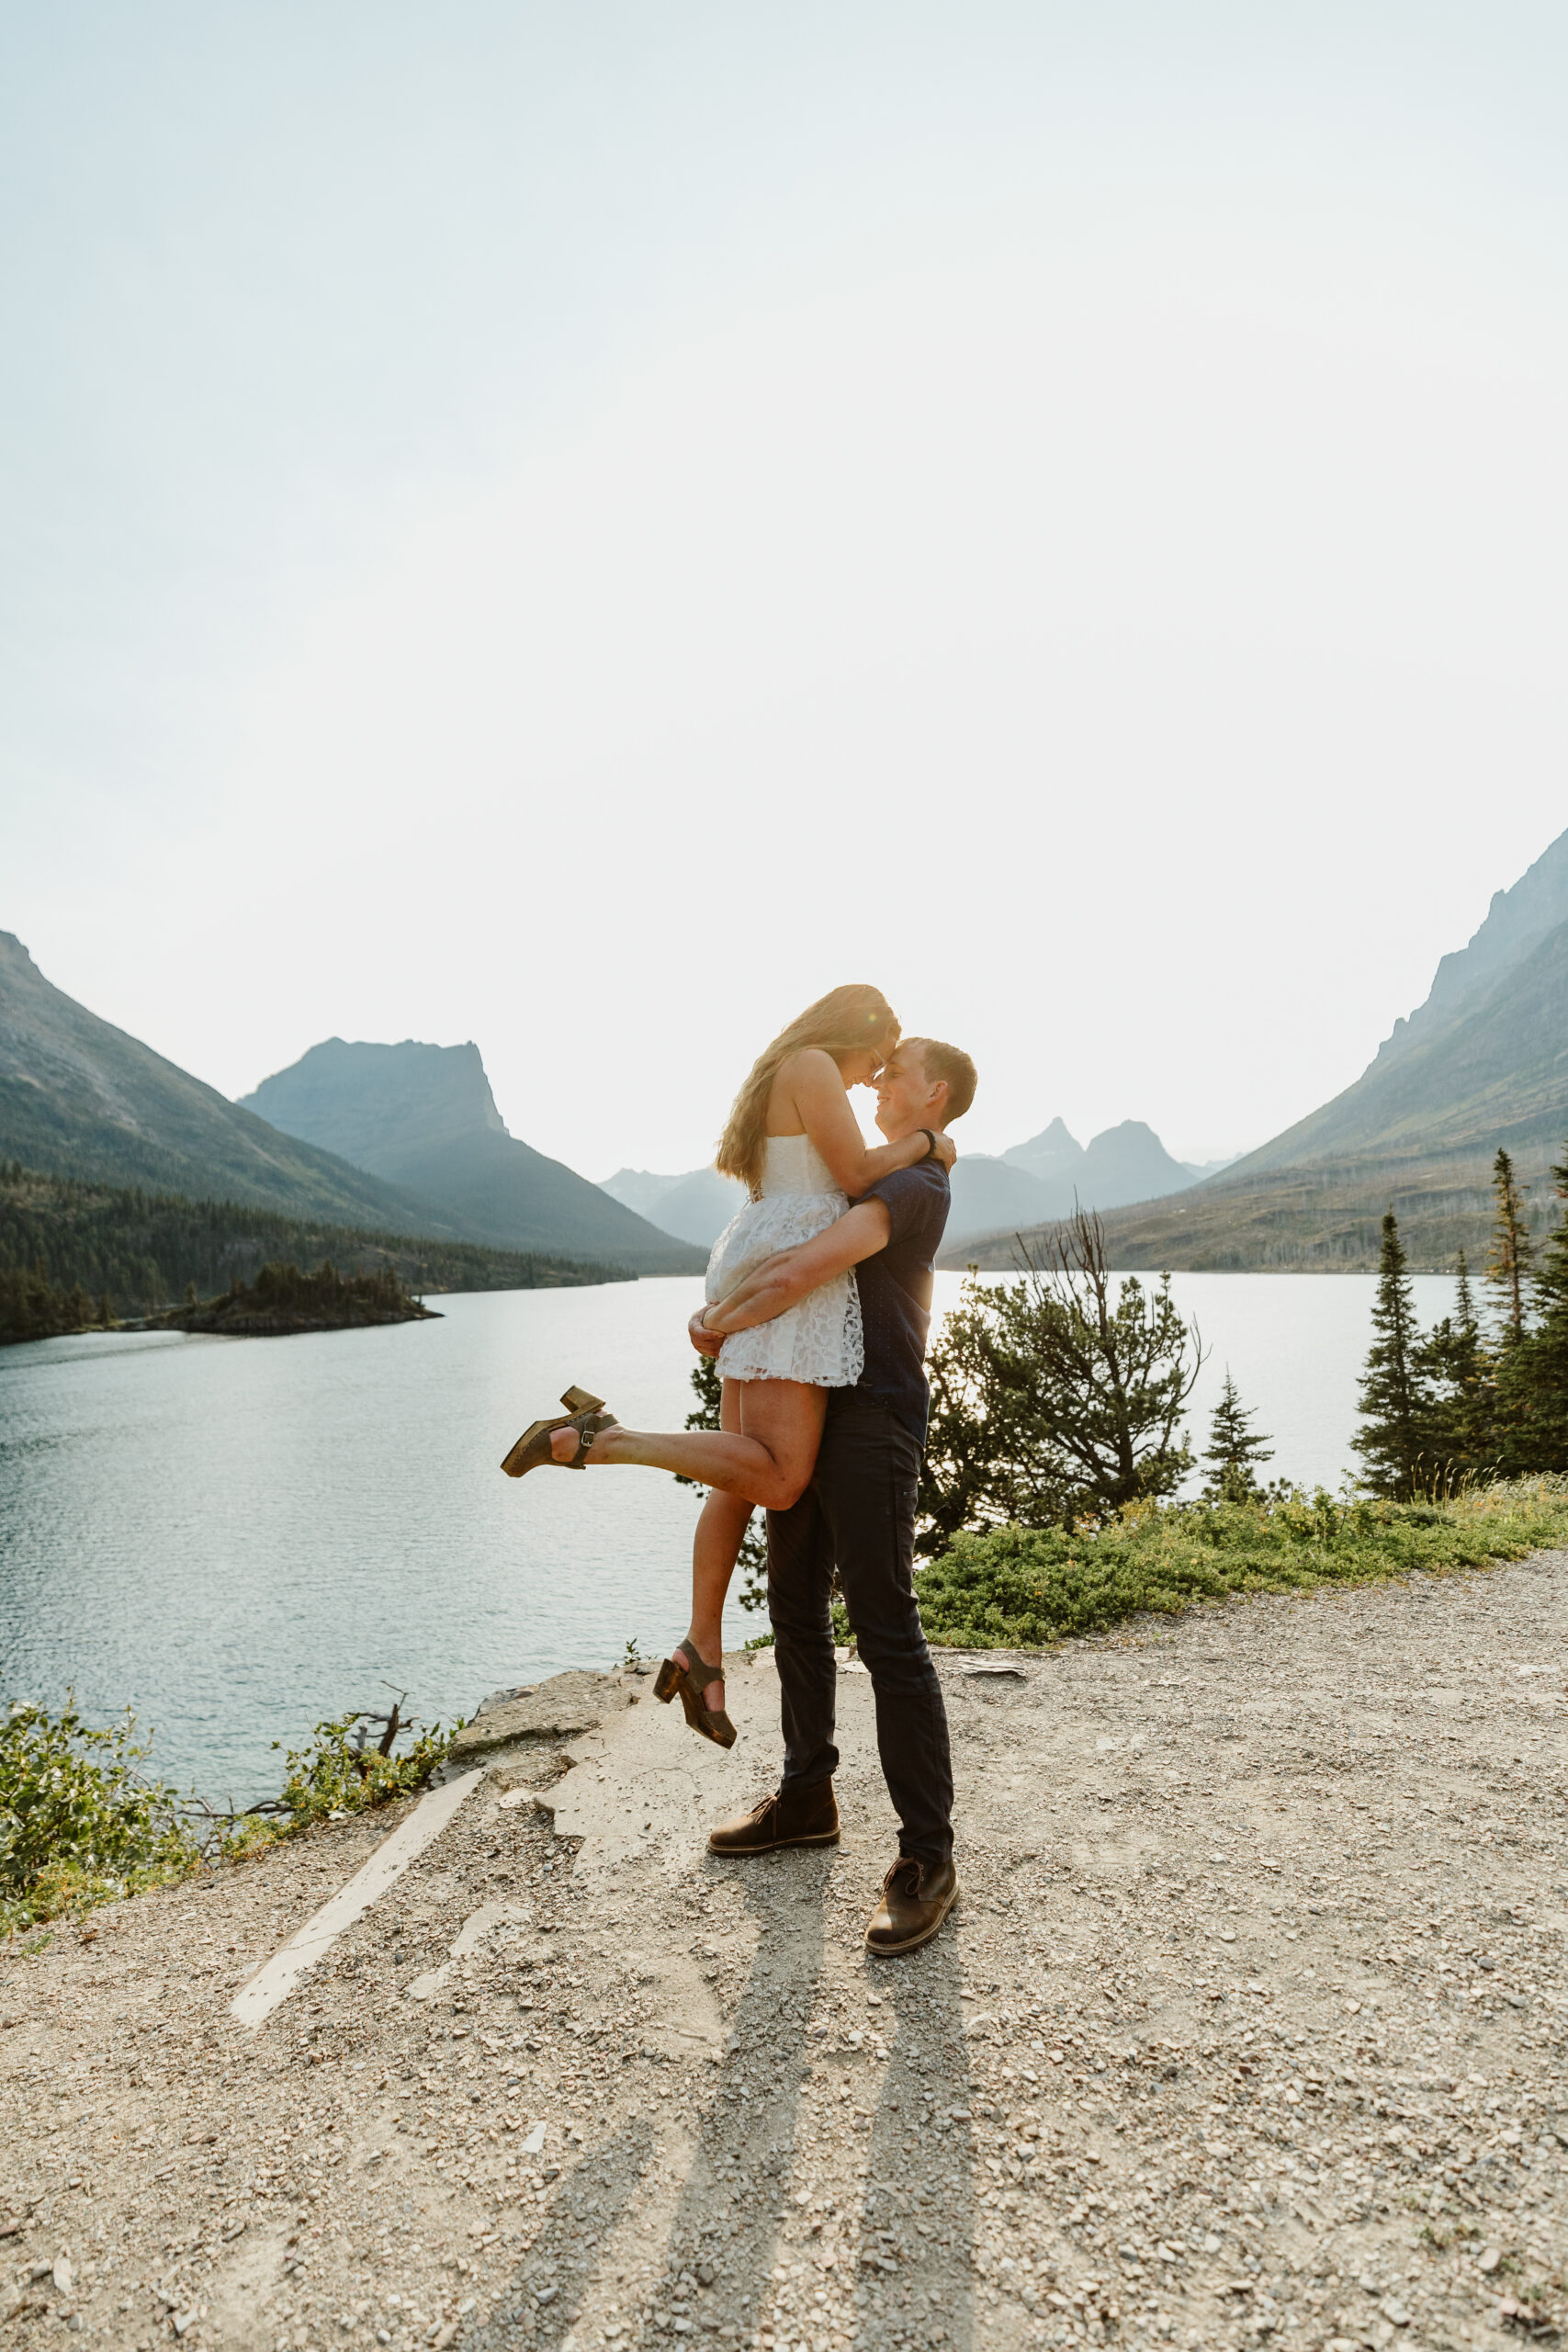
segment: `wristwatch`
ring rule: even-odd
[[[927,1150],[922,1158],[927,1159],[934,1155],[937,1146],[937,1136],[931,1128],[922,1127],[919,1131],[927,1137]]]

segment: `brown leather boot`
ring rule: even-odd
[[[708,1848],[715,1853],[741,1856],[761,1854],[788,1847],[833,1845],[840,1840],[840,1825],[831,1779],[802,1788],[785,1788],[763,1800],[747,1815],[721,1825],[709,1834]]]
[[[868,1925],[865,1937],[867,1951],[881,1956],[894,1956],[918,1948],[935,1936],[957,1896],[960,1888],[951,1857],[940,1865],[920,1862],[917,1858],[901,1856],[885,1877],[880,1902]]]

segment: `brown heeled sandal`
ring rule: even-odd
[[[703,1696],[709,1683],[724,1679],[722,1665],[709,1666],[688,1637],[680,1646],[693,1660],[692,1668],[682,1666],[677,1659],[666,1658],[661,1664],[654,1687],[654,1697],[667,1704],[679,1694],[688,1726],[699,1735],[728,1749],[735,1744],[738,1733],[727,1711],[709,1711]]]
[[[562,1394],[561,1403],[569,1408],[565,1414],[534,1422],[516,1442],[500,1465],[508,1476],[518,1478],[540,1464],[556,1463],[548,1442],[555,1431],[569,1426],[578,1429],[581,1441],[577,1453],[567,1464],[554,1465],[580,1469],[585,1466],[585,1456],[593,1436],[603,1428],[617,1426],[614,1416],[603,1411],[604,1400],[581,1388],[574,1385]]]

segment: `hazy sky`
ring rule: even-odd
[[[908,1023],[969,1046],[983,1070],[969,1146],[998,1150],[1061,1113],[1078,1135],[1137,1115],[1193,1159],[1258,1142],[1348,1082],[1504,887],[1567,824],[1568,15],[1558,6],[1155,0],[519,5],[73,4],[0,10],[0,524],[6,547],[0,688],[0,914],[59,985],[231,1094],[327,1036],[479,1041],[513,1131],[591,1173],[702,1161],[754,1052],[808,999],[841,978],[876,979]]]

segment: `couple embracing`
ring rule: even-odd
[[[835,989],[811,1006],[761,1054],[736,1100],[715,1164],[747,1185],[750,1198],[713,1248],[705,1304],[689,1325],[693,1346],[715,1359],[723,1385],[719,1432],[647,1433],[624,1429],[589,1391],[567,1392],[568,1415],[533,1424],[502,1464],[514,1476],[548,1464],[580,1470],[631,1463],[675,1471],[711,1488],[695,1532],[692,1629],[660,1669],[656,1694],[681,1700],[691,1728],[728,1747],[737,1736],[725,1708],[720,1626],[723,1603],[753,1506],[767,1509],[768,1595],[782,1703],[785,1766],[778,1792],[709,1837],[713,1851],[738,1857],[837,1842],[834,1651],[829,1603],[836,1580],[874,1690],[880,1759],[900,1827],[899,1849],[865,1934],[868,1949],[885,1957],[918,1948],[937,1932],[955,1899],[950,1748],[943,1701],[912,1589],[916,1501],[929,1406],[924,1363],[935,1257],[946,1223],[953,1148],[945,1130],[973,1102],[976,1071],[966,1053],[927,1037],[906,1037],[881,991],[857,984]],[[882,1146],[865,1148],[846,1090],[856,1083],[874,1088]]]

